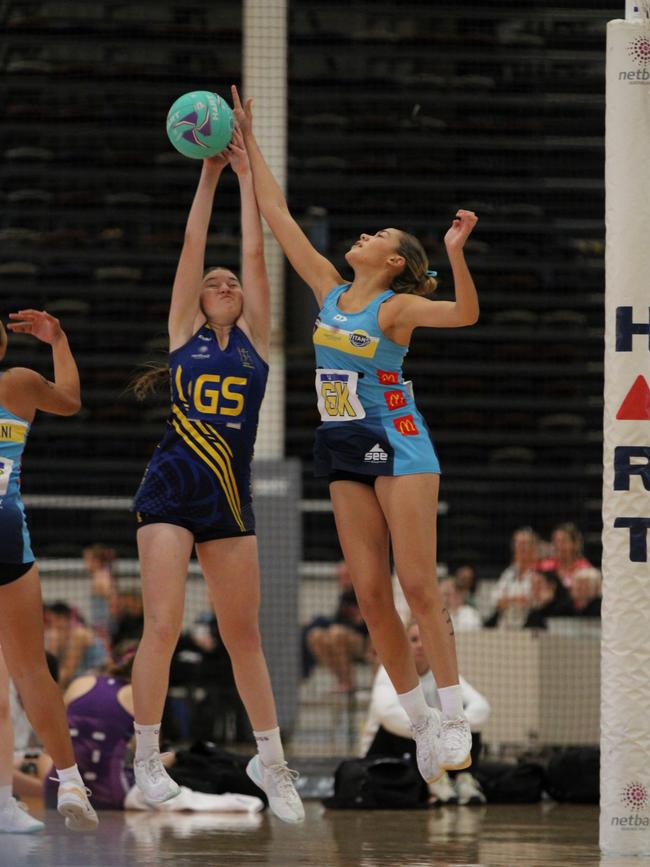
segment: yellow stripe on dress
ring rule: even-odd
[[[223,490],[234,518],[243,533],[246,529],[241,518],[239,495],[237,489],[233,490],[227,477],[227,469],[222,458],[203,438],[193,431],[191,424],[174,405],[173,410],[179,417],[179,421],[172,419],[173,427],[192,450],[210,467],[217,477]],[[209,452],[205,454],[204,448]]]
[[[174,413],[180,420],[185,430],[192,436],[194,440],[200,444],[211,457],[215,459],[226,475],[226,480],[234,503],[239,511],[241,507],[240,498],[230,459],[218,443],[213,447],[201,434],[197,429],[194,423],[184,415],[177,405],[173,405],[172,409]]]

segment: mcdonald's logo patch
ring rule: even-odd
[[[413,417],[411,414],[392,419],[393,423],[397,431],[404,436],[411,436],[418,435],[419,431],[414,421]]]
[[[377,372],[378,378],[380,383],[384,385],[389,385],[398,384],[399,380],[399,373],[396,371],[388,371],[378,370]]]
[[[390,411],[402,408],[407,405],[407,401],[404,392],[398,390],[384,391],[384,398],[387,406]]]

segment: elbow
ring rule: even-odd
[[[480,309],[476,307],[476,310],[466,316],[463,323],[464,326],[470,326],[475,324],[479,321],[480,315]]]
[[[81,409],[82,405],[81,401],[79,397],[70,397],[66,402],[59,413],[60,415],[65,416],[72,416],[77,414]]]

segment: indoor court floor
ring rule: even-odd
[[[286,825],[268,814],[248,816],[168,813],[106,812],[100,815],[100,826],[96,834],[72,834],[66,830],[59,815],[49,810],[44,817],[36,808],[32,812],[47,821],[46,831],[35,836],[0,835],[0,867],[163,867],[239,867],[246,864],[279,867],[302,865],[313,867],[462,867],[570,867],[577,864],[604,867],[639,867],[650,862],[642,859],[601,859],[598,848],[598,807],[562,805],[550,801],[528,806],[500,805],[415,811],[327,811],[316,801],[308,801],[306,823],[298,826]]]

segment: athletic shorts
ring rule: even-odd
[[[7,585],[16,581],[28,572],[33,566],[35,561],[32,561],[24,563],[0,563],[0,586]]]
[[[256,535],[255,520],[251,503],[242,508],[241,514],[245,529],[243,531],[237,526],[231,523],[225,526],[207,526],[176,515],[155,515],[147,513],[136,512],[136,521],[138,528],[151,524],[164,523],[182,527],[190,532],[194,537],[195,544],[230,538],[236,538]]]
[[[362,477],[395,476],[422,473],[440,473],[440,465],[426,423],[422,417],[413,415],[399,428],[393,425],[390,429],[379,421],[366,422],[326,423],[317,428],[314,449],[314,472],[316,476],[332,478],[332,474],[351,474]]]

